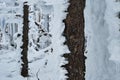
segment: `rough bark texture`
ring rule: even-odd
[[[24,14],[23,19],[24,17],[23,23],[24,27],[23,25],[23,36],[21,37],[23,37],[22,41],[23,41],[22,49],[23,49],[21,53],[22,55],[22,57],[21,57],[23,64],[22,62],[22,67],[21,74],[23,77],[27,77],[28,75],[28,61],[27,57],[28,45],[28,29],[29,31],[28,22],[28,17],[29,11],[28,10],[29,6],[28,5],[24,5]]]
[[[65,54],[64,57],[70,62],[62,67],[65,67],[67,69],[68,73],[69,74],[65,74],[68,76],[68,80],[85,80],[85,63],[84,48],[84,44],[85,40],[84,35],[84,18],[83,13],[85,5],[85,0],[70,0],[69,3],[70,1],[70,5],[68,9],[69,14],[68,14],[66,19],[64,20],[66,28],[65,27],[64,36],[66,37],[67,41],[64,43],[68,45],[69,49],[72,52],[69,54]]]

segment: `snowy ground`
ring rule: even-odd
[[[120,1],[117,2],[117,0],[86,0],[86,7],[84,12],[85,16],[85,34],[87,42],[86,45],[87,46],[86,49],[85,55],[87,56],[86,63],[86,77],[85,75],[86,80],[120,80],[120,24],[119,26],[120,20],[117,15],[120,11]]]
[[[63,45],[63,43],[65,40],[65,39],[62,35],[64,28],[65,27],[63,22],[62,21],[66,16],[67,13],[63,12],[67,9],[68,5],[68,1],[66,0],[38,0],[32,1],[34,0],[28,1],[28,5],[30,6],[29,23],[30,30],[29,31],[29,39],[28,54],[29,76],[28,78],[24,78],[20,75],[21,69],[21,62],[22,64],[21,57],[21,51],[22,51],[20,47],[22,44],[22,25],[23,27],[22,20],[23,22],[22,17],[20,18],[15,19],[15,13],[13,12],[8,15],[8,12],[6,12],[11,6],[14,8],[14,4],[13,3],[17,0],[0,0],[0,7],[2,8],[3,6],[7,7],[7,9],[6,11],[6,7],[2,12],[0,8],[1,13],[0,16],[1,24],[0,22],[1,33],[3,37],[0,37],[1,42],[0,43],[0,75],[1,79],[0,80],[43,80],[65,80],[66,78],[65,73],[67,73],[67,71],[61,67],[62,65],[67,63],[67,61],[61,56],[65,53],[69,53],[69,51],[66,45]],[[38,33],[39,31],[34,21],[35,21],[39,24],[45,27],[44,29],[47,34],[47,36],[43,36],[46,34],[44,33]],[[18,2],[21,5],[17,6],[17,7],[21,8],[19,10],[18,17],[23,16],[23,4],[22,0]],[[9,28],[6,29],[7,24],[5,23],[9,22],[10,20],[10,24],[13,23],[17,23],[18,24],[17,33],[13,26]],[[40,22],[39,21],[34,15],[36,14],[37,16],[38,12],[36,10],[38,10],[42,12],[43,14],[42,18]],[[49,24],[49,30],[48,32],[46,25],[47,27],[46,21],[47,23],[47,19],[46,15],[49,14],[49,19],[50,17]],[[34,4],[38,6],[37,7],[36,9],[34,14],[32,14],[33,6]],[[35,43],[38,38],[38,36],[42,36],[40,39],[39,43]],[[12,48],[11,43],[14,43],[14,45]],[[8,38],[11,34],[13,37]],[[40,47],[35,47],[38,45],[40,45]],[[7,27],[12,26],[10,25]],[[38,8],[41,7],[41,9]],[[7,34],[8,32],[9,34],[9,35]],[[7,29],[7,33],[6,31]]]

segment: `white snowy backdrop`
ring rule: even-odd
[[[120,13],[120,0],[86,0],[86,5],[84,13],[85,15],[85,34],[87,42],[86,44],[86,48],[85,55],[87,56],[86,63],[86,77],[85,75],[86,80],[120,80],[120,17],[119,19]],[[119,13],[119,17],[118,15]]]
[[[66,53],[70,53],[66,45],[63,45],[65,39],[62,35],[65,26],[62,20],[65,19],[67,13],[63,12],[67,9],[68,5],[68,0],[0,0],[0,80],[65,80],[67,77],[65,75],[67,72],[64,68],[60,67],[68,62],[61,56]],[[20,48],[23,44],[22,40],[23,18],[23,3],[27,1],[27,5],[29,5],[29,36],[28,55],[28,56],[29,77],[25,78],[20,75],[21,71],[21,62],[22,64],[21,57],[21,53],[22,49]]]
[[[68,0],[4,0],[0,0],[0,80],[66,80],[67,76],[64,75],[68,72],[64,69],[65,68],[60,67],[68,62],[61,56],[65,53],[69,53],[69,51],[66,45],[63,45],[64,40],[65,42],[65,37],[62,36],[63,31],[65,26],[62,20],[65,19],[67,13],[63,12],[67,9],[68,5]],[[85,26],[86,48],[85,55],[87,56],[86,63],[86,77],[85,75],[86,80],[120,80],[120,18],[119,20],[120,14],[120,0],[86,0],[86,5],[84,13],[85,19]],[[23,18],[23,2],[28,1],[27,5],[29,5],[29,37],[28,54],[29,76],[30,77],[25,78],[20,75],[21,71],[21,63],[22,65],[21,57],[21,53],[22,49],[20,48],[23,44],[22,40]]]

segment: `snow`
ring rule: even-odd
[[[0,7],[1,10],[4,10],[0,12],[0,17],[1,21],[3,20],[5,21],[1,22],[0,27],[1,29],[1,34],[0,49],[0,74],[1,80],[17,80],[19,77],[19,80],[23,80],[23,78],[24,77],[20,76],[21,62],[20,57],[21,57],[20,53],[21,55],[21,51],[20,47],[22,43],[21,38],[22,37],[18,37],[18,39],[14,34],[13,36],[13,32],[17,35],[16,31],[12,28],[14,27],[13,24],[15,24],[15,23],[19,25],[20,26],[22,26],[22,19],[17,19],[17,21],[15,17],[12,16],[14,15],[12,11],[12,13],[9,13],[9,10],[13,10],[13,6],[14,5],[9,4],[11,3],[10,1],[8,5],[8,2],[6,1],[2,1],[4,2],[0,4],[4,4],[5,7],[1,6]],[[14,41],[17,46],[16,45],[16,49],[14,48],[15,46],[14,47],[10,46],[13,41]],[[19,32],[17,33],[22,33],[21,31],[21,27],[19,27],[18,30]],[[18,10],[18,12],[22,14],[21,11]],[[6,28],[6,32],[4,31]],[[23,5],[18,6],[20,7]],[[10,6],[12,8],[9,8]],[[16,7],[14,8],[15,10],[16,8]],[[7,6],[9,5],[9,7]],[[3,0],[0,0],[1,1]]]
[[[111,1],[111,2],[107,0],[106,1],[107,4],[108,2],[107,6],[108,5],[106,10],[106,14],[105,17],[106,21],[109,25],[108,24],[109,28],[109,33],[110,35],[108,39],[109,44],[108,47],[109,53],[111,54],[110,59],[111,60],[115,61],[116,62],[120,62],[120,57],[119,59],[120,53],[120,30],[119,32],[120,28],[120,25],[119,24],[120,20],[117,16],[117,14],[120,10],[120,3],[118,2]],[[111,11],[111,13],[107,13],[110,12]],[[110,16],[112,17],[109,17]]]
[[[64,45],[63,46],[63,41],[64,43],[65,39],[62,35],[62,33],[64,29],[65,26],[64,25],[62,22],[63,18],[64,19],[66,15],[66,13],[64,13],[65,9],[68,9],[65,7],[69,6],[67,4],[65,5],[66,4],[63,5],[64,0],[62,1],[56,1],[60,3],[53,2],[55,1],[50,1],[49,3],[49,0],[48,1],[44,1],[46,2],[45,5],[50,5],[48,6],[52,5],[50,10],[52,10],[52,13],[48,13],[47,11],[47,13],[51,15],[50,18],[51,18],[50,21],[51,19],[49,26],[50,26],[49,30],[49,34],[53,36],[49,39],[51,39],[51,44],[46,48],[48,49],[41,49],[43,50],[36,53],[40,53],[36,55],[35,56],[36,52],[35,53],[31,53],[31,52],[30,50],[29,54],[34,54],[33,55],[29,55],[28,58],[28,59],[32,61],[33,60],[34,62],[29,64],[30,71],[29,69],[30,75],[31,77],[28,78],[31,80],[37,80],[38,77],[41,80],[65,80],[67,77],[64,75],[67,73],[65,69],[64,69],[60,67],[68,62],[66,61],[65,60],[62,56],[64,53],[69,52],[68,48]],[[44,11],[46,12],[47,10],[45,11],[41,10],[44,14]],[[47,51],[45,54],[44,52],[47,50]],[[42,5],[43,10],[44,9]],[[45,40],[44,38],[43,40]],[[32,51],[34,51],[33,49]],[[38,57],[35,57],[36,56]]]
[[[86,47],[85,56],[87,56],[86,63],[86,74],[85,76],[86,80],[120,80],[120,44],[120,30],[119,32],[120,27],[119,24],[120,20],[117,16],[117,14],[120,10],[120,3],[115,1],[116,0],[86,0],[86,5],[84,13],[85,19],[85,33],[87,44],[86,42]]]
[[[68,0],[20,0],[16,3],[20,4],[17,6],[13,5],[16,0],[0,0],[0,29],[1,27],[0,36],[0,74],[1,80],[39,80],[37,79],[44,80],[66,80],[67,76],[64,75],[68,72],[63,68],[61,66],[63,65],[67,63],[67,62],[63,56],[62,58],[62,54],[69,53],[68,47],[67,46],[62,43],[64,43],[66,39],[62,35],[65,26],[62,20],[66,18],[66,12],[64,12],[67,8],[69,4],[68,5]],[[23,22],[22,18],[23,14],[23,1],[27,1],[26,5],[29,5],[29,38],[28,53],[28,57],[29,77],[25,78],[20,75],[22,66],[21,65],[22,61],[21,60],[21,53],[22,49],[20,48],[23,44],[22,39],[22,31]],[[17,24],[18,28],[14,28],[16,25],[13,24]],[[40,31],[44,29],[44,32]],[[3,6],[5,6],[4,9],[3,8],[2,10]],[[18,17],[14,16],[17,15]],[[10,45],[13,44],[13,46]],[[8,26],[7,28],[5,27]]]

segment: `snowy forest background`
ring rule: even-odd
[[[120,0],[0,0],[0,80],[120,80]]]

